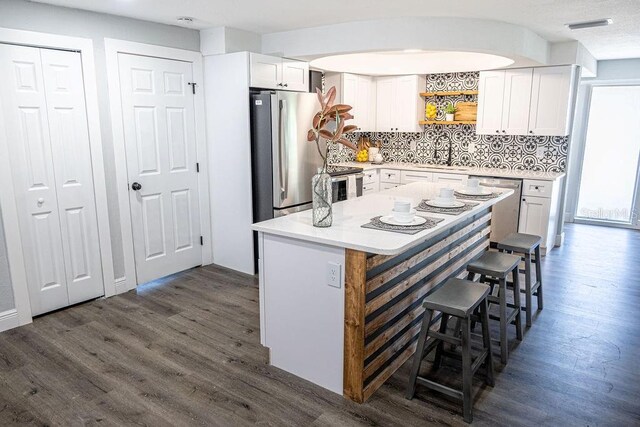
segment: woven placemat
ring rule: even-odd
[[[436,213],[443,214],[454,215],[458,215],[464,212],[468,211],[472,209],[480,203],[464,202],[464,206],[457,208],[444,208],[432,207],[425,203],[428,199],[421,201],[419,205],[416,208],[417,211],[422,212]]]
[[[461,193],[455,191],[454,194],[457,198],[465,200],[469,200],[486,201],[497,197],[500,196],[500,193],[492,192],[491,194],[485,195],[469,195]]]
[[[380,221],[381,215],[370,219],[370,222],[361,226],[362,228],[366,228],[380,230],[412,235],[421,232],[421,231],[435,227],[439,223],[445,219],[440,218],[424,217],[427,221],[423,224],[412,226],[402,226],[386,224]]]

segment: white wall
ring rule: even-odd
[[[105,163],[105,170],[115,276],[117,280],[124,275],[124,263],[116,187],[114,160],[106,71],[106,60],[104,50],[104,38],[112,38],[184,49],[199,51],[199,32],[195,30],[120,17],[18,0],[0,0],[0,27],[88,38],[93,40],[97,79],[102,138]],[[2,268],[0,264],[0,278],[2,273]],[[2,238],[0,245],[5,244]]]
[[[568,187],[565,217],[565,221],[573,221],[573,215],[577,201],[581,169],[584,152],[584,145],[586,136],[591,88],[595,85],[611,85],[632,83],[633,84],[640,84],[640,58],[632,59],[598,61],[596,78],[583,78],[579,87],[575,119],[572,132],[573,141],[568,160],[570,172],[567,183]]]

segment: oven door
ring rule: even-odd
[[[363,195],[363,183],[364,173],[356,173],[358,174],[337,176],[332,178],[332,202],[334,203],[340,201],[347,200],[355,197],[359,197]],[[351,179],[348,177],[354,177]]]

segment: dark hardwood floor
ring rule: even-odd
[[[259,345],[258,293],[256,279],[216,267],[205,267],[182,273],[109,299],[90,302],[35,319],[33,324],[0,334],[0,425],[63,425],[296,425],[464,425],[458,404],[418,387],[417,396],[410,402],[403,397],[409,367],[406,363],[367,403],[360,406],[266,364],[268,352]],[[619,426],[640,425],[640,257],[640,232],[569,224],[564,247],[554,250],[544,261],[545,310],[535,315],[533,327],[526,331],[524,341],[513,347],[508,366],[501,368],[498,358],[495,388],[483,388],[481,378],[473,383],[481,390],[475,400],[474,421],[475,425],[615,425]]]

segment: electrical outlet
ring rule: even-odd
[[[341,283],[342,265],[338,263],[329,262],[327,266],[327,285],[337,288],[341,288]]]
[[[475,142],[470,142],[468,145],[468,152],[472,154],[473,153],[477,150],[476,149]]]
[[[539,147],[537,147],[536,154],[537,157],[541,159],[545,157],[545,151],[546,153],[545,147],[541,146]]]

